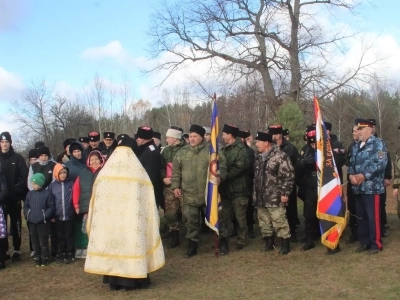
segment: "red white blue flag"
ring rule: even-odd
[[[341,184],[334,158],[331,145],[322,116],[317,97],[314,97],[314,110],[316,126],[316,157],[318,181],[318,195],[317,216],[320,220],[321,240],[322,244],[331,249],[335,249],[346,226],[347,216],[347,208],[343,196]]]

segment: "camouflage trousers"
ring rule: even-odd
[[[257,208],[258,219],[261,231],[263,237],[272,237],[275,230],[277,237],[287,239],[285,238],[290,238],[290,230],[286,215],[286,207],[267,207],[269,208],[262,207]]]
[[[179,230],[179,214],[181,211],[182,204],[180,199],[175,197],[172,189],[168,187],[164,187],[165,208],[165,212],[164,217],[168,227],[169,227],[170,232],[172,230]]]
[[[187,228],[186,238],[197,242],[199,241],[199,233],[201,221],[201,211],[204,209],[205,205],[197,206],[193,205],[183,204],[183,215],[185,220],[186,230]]]
[[[237,222],[237,243],[240,244],[245,245],[247,234],[247,220],[246,215],[248,204],[248,197],[243,197],[232,198],[226,197],[221,197],[222,204],[222,208],[219,212],[220,232],[220,238],[228,238],[232,230],[233,224],[232,222],[234,215]]]

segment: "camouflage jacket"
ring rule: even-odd
[[[184,204],[200,206],[205,204],[205,192],[207,183],[209,159],[210,144],[204,142],[198,146],[193,147],[189,145],[187,145],[181,148],[176,155],[173,161],[173,167],[171,189],[181,188],[182,192],[182,199]],[[224,156],[221,152],[219,155],[219,160],[221,183],[226,177],[226,161]]]
[[[387,150],[385,144],[378,137],[371,136],[361,148],[361,141],[353,145],[352,153],[348,170],[348,175],[364,174],[365,179],[360,185],[352,185],[353,192],[356,194],[381,194],[385,192],[384,183],[384,175],[387,162]]]
[[[186,145],[182,142],[179,143],[179,144],[172,146],[167,146],[164,148],[163,149],[161,153],[161,168],[160,173],[161,179],[164,179],[166,176],[166,169],[167,163],[172,163],[174,158],[179,150]]]
[[[249,155],[247,150],[244,144],[239,140],[241,139],[236,139],[236,141],[229,145],[222,148],[221,151],[225,157],[226,161],[227,174],[224,182],[220,186],[219,190],[221,195],[229,197],[235,197],[250,196],[249,184],[250,178],[248,171],[250,166],[249,159]]]
[[[255,170],[254,182],[253,201],[254,205],[258,207],[276,207],[285,206],[285,203],[281,203],[281,195],[285,195],[289,196],[293,188],[294,182],[294,169],[291,163],[289,156],[282,151],[275,145],[273,143],[270,151],[263,155],[259,153],[256,159],[254,168]]]

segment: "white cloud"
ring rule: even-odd
[[[88,48],[83,51],[81,55],[84,58],[89,60],[100,61],[110,59],[115,62],[126,67],[134,67],[138,63],[129,53],[122,45],[120,41],[116,40],[109,43],[103,46],[94,47]]]
[[[0,102],[7,102],[11,100],[13,98],[17,97],[24,88],[24,86],[23,82],[19,77],[12,73],[7,71],[3,68],[0,65]]]

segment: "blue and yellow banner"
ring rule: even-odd
[[[214,95],[213,103],[212,107],[211,126],[210,151],[210,157],[209,164],[207,185],[206,190],[206,210],[205,221],[207,225],[219,235],[219,224],[218,213],[220,201],[220,197],[218,193],[219,162],[218,153],[218,111],[216,101],[216,95]]]

